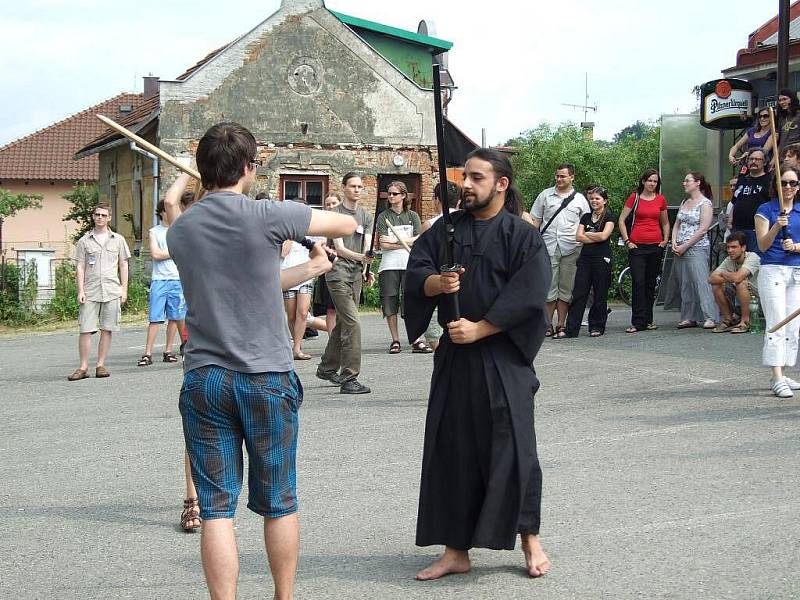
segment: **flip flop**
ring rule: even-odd
[[[308,354],[301,352],[294,354],[294,359],[297,360],[308,360],[312,358],[312,356]]]

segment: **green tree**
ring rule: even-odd
[[[514,146],[517,152],[513,160],[516,183],[525,198],[528,210],[541,191],[554,185],[554,175],[558,164],[567,162],[576,165],[575,189],[583,191],[590,186],[600,185],[608,190],[610,208],[614,213],[619,214],[627,197],[635,190],[642,172],[649,168],[659,168],[659,154],[660,126],[638,122],[618,132],[613,142],[587,140],[584,131],[575,125],[567,123],[556,126],[546,123],[509,141],[508,145]],[[614,265],[615,277],[619,270],[628,264],[626,249],[613,245],[615,256]]]
[[[66,200],[71,203],[71,207],[61,220],[66,221],[72,221],[78,223],[78,228],[72,236],[72,241],[76,243],[84,234],[91,230],[94,226],[92,215],[94,209],[99,201],[99,191],[96,184],[77,183],[72,190],[62,196]]]
[[[41,202],[43,198],[41,195],[13,194],[8,190],[0,189],[0,251],[2,248],[2,232],[5,219],[15,216],[20,211],[32,208],[41,209]]]

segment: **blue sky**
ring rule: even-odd
[[[668,3],[645,0],[536,2],[455,0],[406,0],[399,2],[356,0],[327,0],[327,8],[413,31],[421,18],[434,21],[438,36],[454,43],[449,66],[458,87],[450,107],[450,117],[478,143],[484,126],[491,144],[498,144],[543,122],[582,121],[584,112],[561,105],[584,103],[584,74],[588,71],[590,103],[599,107],[588,117],[596,122],[596,136],[605,139],[637,120],[655,120],[663,113],[686,112],[694,108],[693,85],[719,77],[721,69],[734,65],[737,50],[745,46],[748,34],[777,13],[778,0],[727,0],[721,3],[692,0],[674,0]],[[124,91],[141,91],[141,77],[150,73],[169,80],[214,49],[238,37],[277,10],[280,1],[140,0],[132,4],[93,0],[30,0],[0,5],[3,34],[0,38],[0,146]]]

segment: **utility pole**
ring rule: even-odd
[[[779,0],[779,7],[777,57],[777,86],[776,95],[782,89],[788,88],[788,57],[789,35],[790,9],[790,0]]]
[[[584,131],[590,140],[593,136],[593,130],[595,123],[588,121],[588,111],[592,111],[596,112],[598,109],[596,103],[594,106],[589,105],[588,82],[588,71],[585,75],[585,96],[583,104],[578,104],[562,103],[563,106],[568,106],[574,108],[582,109],[584,112],[584,121],[581,123],[581,127]]]

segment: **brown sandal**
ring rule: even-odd
[[[178,357],[173,353],[171,352],[164,352],[162,356],[163,356],[162,361],[166,363],[175,363],[179,361]]]
[[[198,497],[184,499],[183,504],[184,508],[181,514],[180,527],[187,532],[192,532],[200,527],[202,523],[200,516]],[[193,521],[198,521],[194,526],[189,524]]]

